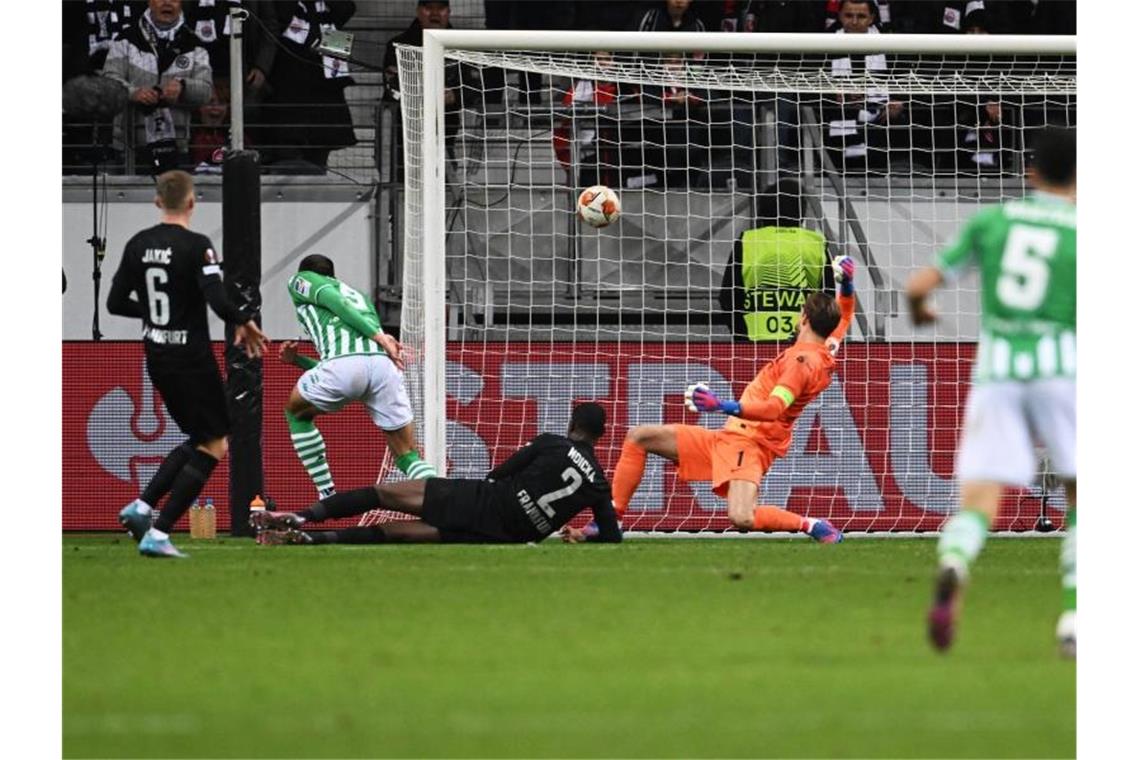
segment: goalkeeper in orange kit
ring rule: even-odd
[[[800,531],[823,543],[838,543],[843,535],[826,520],[805,517],[774,506],[756,506],[759,484],[774,460],[787,453],[794,424],[803,409],[829,385],[836,363],[835,355],[854,315],[854,261],[845,255],[832,263],[839,292],[834,299],[819,291],[806,298],[800,317],[796,342],[765,365],[746,389],[740,401],[718,399],[704,384],[689,385],[685,395],[688,409],[698,412],[720,412],[730,415],[720,431],[687,424],[639,426],[629,430],[612,480],[614,505],[619,517],[623,515],[641,480],[648,452],[677,463],[679,479],[686,481],[711,481],[714,493],[728,500],[728,516],[735,528],[745,531]]]

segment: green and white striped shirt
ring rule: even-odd
[[[373,304],[354,288],[335,279],[307,271],[302,271],[291,278],[287,286],[300,323],[313,342],[322,361],[349,355],[385,353],[371,337],[382,332],[378,315]]]
[[[1076,376],[1076,206],[1067,199],[1038,192],[1025,198],[981,210],[964,225],[957,240],[941,253],[936,265],[947,277],[970,264],[980,269],[982,321],[974,370],[974,382],[1015,381]]]

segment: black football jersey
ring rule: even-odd
[[[620,536],[620,531],[612,504],[610,486],[590,444],[554,434],[541,434],[488,474],[488,479],[494,481],[504,512],[506,527],[515,535],[531,536],[538,541],[559,529],[585,508],[592,510],[601,537],[605,540]]]
[[[148,359],[175,362],[211,353],[204,289],[213,281],[221,282],[220,259],[208,237],[174,224],[161,223],[138,233],[129,240],[112,284],[113,291],[134,292],[141,306],[144,342]]]

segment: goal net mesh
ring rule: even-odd
[[[414,352],[406,373],[417,418],[446,415],[448,475],[477,478],[540,432],[564,432],[574,402],[602,402],[610,422],[597,456],[611,475],[626,431],[635,425],[686,424],[720,427],[723,416],[689,414],[682,405],[685,385],[702,380],[718,393],[737,397],[765,363],[789,345],[803,296],[832,286],[827,261],[844,254],[857,259],[859,308],[831,385],[799,417],[787,455],[774,461],[761,486],[760,501],[829,520],[848,532],[934,530],[956,506],[953,462],[979,325],[977,279],[964,276],[937,294],[940,322],[934,330],[911,328],[900,291],[912,270],[928,263],[979,206],[1023,196],[1026,148],[1044,125],[1076,126],[1075,59],[1067,56],[849,55],[838,47],[828,55],[489,51],[449,50],[445,62],[445,214],[426,223],[446,231],[447,403],[439,409],[423,401],[423,62],[419,48],[399,48],[405,184],[402,340]],[[729,521],[708,483],[681,481],[674,465],[651,455],[624,527],[644,531],[726,531]],[[1042,511],[1059,524],[1064,507],[1044,465],[1041,485],[1009,494],[998,529],[1031,530]],[[623,215],[607,228],[593,229],[575,217],[577,193],[598,183],[618,192]],[[784,252],[772,259],[768,228],[782,229]]]

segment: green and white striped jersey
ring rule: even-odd
[[[941,253],[935,265],[947,276],[973,263],[980,271],[981,305],[981,327],[973,376],[975,382],[1027,380],[1057,377],[1076,378],[1076,207],[1071,201],[1051,194],[1039,193],[982,210],[967,222],[956,241]]]
[[[287,286],[300,323],[311,339],[322,361],[348,355],[383,353],[383,349],[371,337],[381,331],[380,320],[373,304],[354,288],[333,278],[303,270],[291,278]]]

